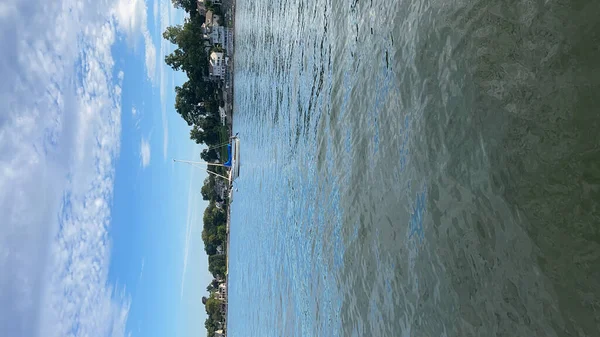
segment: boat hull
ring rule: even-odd
[[[232,158],[231,173],[230,180],[232,181],[236,179],[239,175],[240,157],[240,140],[237,138],[233,138],[232,141]]]

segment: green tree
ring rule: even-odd
[[[177,71],[182,70],[186,70],[184,69],[187,59],[186,60],[187,55],[184,52],[184,51],[180,49],[176,49],[170,54],[165,56],[165,63],[170,66],[173,70]]]
[[[198,144],[216,145],[220,139],[219,128],[220,126],[214,122],[214,118],[208,117],[201,119],[197,125],[194,125],[190,131],[190,139],[194,140]]]
[[[223,245],[227,238],[226,227],[226,214],[224,210],[217,208],[215,202],[211,201],[206,209],[205,209],[203,217],[203,225],[202,238],[205,245],[205,250],[208,255],[212,255],[216,254],[216,249],[219,245]]]
[[[196,90],[193,84],[188,81],[181,86],[176,86],[175,89],[176,94],[175,103],[175,109],[187,123],[188,125],[199,124],[201,123],[202,119],[207,113],[205,109],[202,94]]]
[[[218,318],[219,315],[221,310],[220,309],[221,301],[215,298],[213,294],[207,299],[206,303],[205,308],[208,315],[214,318]]]
[[[171,0],[172,3],[175,8],[182,9],[189,13],[189,14],[193,14],[193,11],[197,13],[197,9],[196,0]]]
[[[197,144],[201,144],[206,143],[206,132],[196,125],[194,125],[192,129],[190,131],[190,139],[194,140]]]
[[[219,159],[218,156],[218,152],[213,149],[203,149],[200,155],[201,159],[207,162],[213,162]]]
[[[209,272],[215,277],[219,275],[223,277],[226,273],[226,256],[224,255],[213,255],[209,256]]]
[[[178,39],[181,33],[182,35],[183,26],[181,25],[176,25],[174,26],[168,26],[162,34],[163,38],[167,40],[173,44],[177,45],[179,44]]]
[[[178,48],[165,57],[165,62],[176,71],[184,71],[194,83],[199,83],[207,75],[208,67],[208,57],[202,39],[198,38],[202,35],[202,23],[196,18],[187,18],[183,25],[173,26],[167,27],[163,33],[163,37],[174,44],[176,44]]]

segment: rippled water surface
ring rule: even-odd
[[[600,336],[600,1],[542,1],[238,0],[236,6],[235,104],[234,131],[240,133],[242,168],[232,206],[230,266],[229,336]]]

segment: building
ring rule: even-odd
[[[214,332],[214,337],[224,337],[226,336],[224,332],[222,331],[224,330],[218,330]]]
[[[214,190],[217,195],[217,200],[224,200],[227,194],[228,190],[228,185],[221,179],[219,179],[215,181]],[[219,280],[220,283],[223,280]]]
[[[213,25],[210,34],[210,40],[213,45],[219,45],[223,47],[223,48],[227,46],[227,33],[225,27],[218,25]]]
[[[204,0],[197,0],[197,10],[200,16],[206,16],[206,5]]]
[[[220,21],[220,16],[213,13],[212,11],[208,10],[205,15],[205,23],[207,27],[209,27],[215,25],[215,26],[219,25]]]
[[[226,59],[223,52],[211,52],[209,59],[209,74],[211,77],[223,80],[225,76],[226,64]]]
[[[222,125],[225,126],[226,120],[226,112],[224,108],[223,107],[219,107],[219,114]]]
[[[215,290],[215,298],[223,302],[226,302],[227,300],[227,288],[226,283],[220,283],[216,292]]]

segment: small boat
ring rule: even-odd
[[[220,147],[227,145],[228,160],[224,163],[214,163],[180,160],[173,159],[174,162],[186,163],[196,167],[200,167],[196,165],[203,165],[221,167],[228,169],[227,177],[216,172],[207,169],[208,173],[213,175],[224,179],[228,181],[230,190],[231,190],[232,184],[235,179],[239,177],[240,165],[240,141],[237,135],[230,137],[230,142],[217,146]]]
[[[235,179],[239,177],[240,156],[239,152],[240,142],[239,137],[235,136],[231,138],[231,143],[227,146],[228,156],[228,161],[224,163],[224,167],[230,167],[229,178],[230,183],[234,181]]]
[[[240,165],[240,141],[238,137],[237,136],[232,139],[232,158],[231,177],[231,181],[232,181],[239,177]]]

